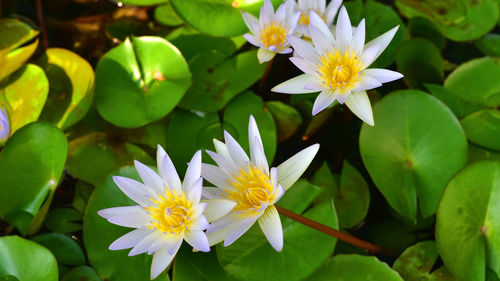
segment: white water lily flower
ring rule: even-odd
[[[315,101],[312,112],[314,116],[330,105],[336,100],[341,104],[345,102],[352,112],[365,122],[372,126],[374,125],[372,110],[366,91],[380,86],[384,83],[398,79],[402,77],[400,73],[384,69],[367,69],[378,57],[389,44],[396,32],[399,26],[392,29],[371,41],[365,45],[365,19],[361,20],[354,33],[346,9],[342,6],[337,23],[335,37],[330,31],[322,19],[313,12],[310,13],[311,24],[309,30],[314,47],[301,39],[290,37],[289,40],[298,56],[289,59],[305,73],[278,85],[271,90],[275,92],[294,94],[321,92]]]
[[[0,141],[6,141],[10,134],[10,126],[6,109],[2,107],[1,109],[0,107]]]
[[[310,23],[309,15],[311,11],[315,12],[325,22],[327,26],[332,26],[335,17],[341,5],[342,0],[333,0],[326,6],[326,0],[298,0],[297,7],[300,12],[300,18],[299,18],[295,32],[301,34],[305,36],[310,37],[308,27]]]
[[[250,158],[232,136],[225,131],[225,144],[219,141],[214,140],[217,153],[210,151],[206,151],[218,165],[202,164],[202,176],[216,187],[204,187],[203,196],[212,200],[207,200],[206,216],[210,221],[214,221],[207,229],[207,234],[210,245],[216,244],[224,240],[224,246],[230,245],[242,235],[257,221],[269,242],[276,251],[281,251],[283,246],[283,233],[279,215],[274,205],[304,172],[309,165],[319,149],[319,144],[312,145],[301,151],[277,167],[269,168],[258,128],[253,116],[250,116],[248,133],[250,148]]]
[[[210,249],[207,237],[203,231],[208,227],[208,222],[203,213],[207,203],[200,203],[203,179],[201,177],[201,151],[197,152],[190,161],[182,184],[171,160],[162,147],[158,145],[157,156],[157,162],[159,175],[150,168],[135,160],[135,166],[144,184],[129,178],[117,176],[113,178],[118,187],[129,197],[139,205],[111,208],[100,210],[98,214],[114,224],[126,227],[137,228],[119,238],[108,247],[112,250],[118,250],[132,248],[128,255],[131,256],[147,252],[150,256],[154,252],[151,270],[151,279],[156,278],[171,262],[184,240],[196,250],[208,252]]]
[[[242,11],[242,14],[244,21],[252,34],[245,34],[244,37],[248,42],[255,46],[259,47],[258,52],[258,59],[261,64],[272,59],[277,53],[284,54],[291,53],[292,50],[286,36],[293,34],[295,28],[300,14],[300,12],[294,12],[294,0],[288,0],[284,3],[280,5],[275,14],[272,4],[270,0],[265,0],[260,12],[259,19],[252,15]]]

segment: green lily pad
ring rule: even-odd
[[[423,219],[428,217],[436,212],[441,195],[448,181],[466,163],[467,149],[467,142],[463,131],[458,121],[450,110],[437,99],[423,92],[412,90],[406,90],[395,92],[385,97],[373,107],[375,123],[374,128],[363,124],[359,140],[361,156],[366,167],[375,184],[393,208],[402,216],[415,223],[417,219],[418,206]],[[424,107],[426,114],[421,114]]]
[[[269,244],[257,224],[230,246],[224,248],[220,243],[217,247],[217,255],[226,272],[232,280],[243,280],[248,281],[265,279],[278,281],[283,280],[302,280],[317,269],[333,252],[336,243],[336,239],[318,231],[296,222],[292,222],[287,225],[283,224],[284,246],[282,252],[276,252]],[[307,211],[304,216],[334,228],[338,228],[338,223],[332,201],[327,201]]]
[[[155,8],[154,14],[154,18],[160,23],[167,26],[176,26],[180,25],[184,22],[183,21],[175,12],[172,8],[170,4],[171,3],[165,3],[167,4],[160,5]]]
[[[57,208],[52,210],[48,213],[44,223],[47,228],[48,229],[53,232],[66,233],[70,233],[78,231],[83,227],[81,223],[82,219],[82,215],[74,209],[68,208]]]
[[[121,3],[126,5],[141,6],[150,6],[159,4],[163,4],[167,2],[169,0],[120,0]]]
[[[229,281],[229,280],[218,260],[214,249],[207,253],[201,252],[193,252],[192,248],[185,244],[180,249],[175,259],[172,274],[172,279],[176,281]]]
[[[265,70],[265,64],[259,64],[256,50],[248,51],[237,55],[226,61],[227,54],[214,50],[201,53],[190,61],[190,67],[193,72],[193,86],[188,91],[178,106],[183,108],[208,112],[215,112],[220,110],[233,98],[256,82],[263,74]]]
[[[49,84],[43,70],[39,67],[33,64],[26,64],[7,79],[0,84],[0,107],[4,106],[9,114],[11,135],[20,128],[29,123],[38,120],[46,101],[49,90]]]
[[[435,1],[433,0],[396,0],[396,6],[403,15],[409,18],[418,16],[426,18],[434,22],[444,36],[455,41],[467,41],[478,38],[487,33],[496,25],[499,15],[499,8],[496,0],[466,0],[462,1],[448,0]]]
[[[424,38],[430,41],[436,45],[440,49],[444,48],[445,41],[444,37],[441,33],[437,28],[434,23],[427,19],[423,17],[414,17],[409,20],[408,26],[408,30],[411,38]]]
[[[37,62],[45,71],[49,80],[50,89],[47,103],[43,112],[41,119],[54,123],[60,128],[64,130],[73,125],[84,117],[92,103],[94,95],[94,71],[88,62],[73,52],[64,49],[56,48],[51,48],[46,50],[45,55]]]
[[[385,263],[379,261],[376,257],[368,256],[363,256],[352,254],[340,254],[342,255],[337,255],[331,258],[316,272],[305,280],[316,281],[323,281],[332,280],[332,278],[337,281],[377,281],[381,280],[388,281],[403,281],[403,279]]]
[[[500,150],[500,111],[491,109],[483,109],[465,117],[461,122],[463,128],[469,140],[474,143],[483,146],[487,148],[493,149]]]
[[[0,216],[10,223],[16,226],[22,233],[26,233],[29,224],[47,197],[54,192],[63,170],[67,152],[67,140],[63,133],[55,127],[45,122],[36,122],[25,126],[17,131],[8,141],[0,156]]]
[[[96,69],[96,106],[99,113],[104,119],[117,126],[128,128],[139,127],[162,118],[166,115],[175,107],[191,84],[191,74],[186,62],[177,48],[164,39],[157,37],[133,37],[106,53],[100,60]]]
[[[170,0],[173,7],[179,16],[191,26],[203,33],[207,34],[211,36],[223,37],[240,35],[248,31],[241,15],[241,9],[256,15],[263,5],[264,0],[193,0],[189,1],[181,0]]]
[[[329,167],[327,162],[324,162],[318,170],[316,170],[311,179],[311,183],[322,188],[321,194],[315,202],[317,203],[333,198],[338,192],[339,186],[338,188],[339,182],[338,175],[334,175],[331,171]],[[340,222],[340,217],[339,220]]]
[[[276,139],[277,141],[276,126],[272,116],[265,106],[262,98],[249,91],[246,91],[230,102],[225,109],[223,127],[227,131],[233,136],[247,153],[249,155],[248,127],[250,114],[254,117],[258,126],[264,148],[265,154],[269,163],[272,163],[276,150]]]
[[[56,260],[50,251],[34,242],[15,236],[5,236],[0,238],[0,279],[5,280],[34,281],[58,281],[58,269]]]
[[[500,34],[488,34],[476,41],[474,44],[480,51],[489,56],[500,57]]]
[[[62,281],[102,281],[100,277],[97,274],[91,267],[85,266],[81,266],[71,269],[62,279]]]
[[[84,217],[83,232],[83,240],[87,254],[90,263],[102,279],[115,280],[149,280],[151,263],[152,257],[146,254],[132,256],[128,256],[128,250],[113,251],[108,249],[110,244],[121,236],[131,231],[132,229],[112,224],[97,214],[98,210],[113,207],[137,205],[124,194],[123,194],[113,181],[112,176],[117,175],[140,180],[140,179],[134,167],[124,167],[106,178],[104,182],[94,190],[89,201],[87,209]],[[164,273],[157,280],[169,280],[168,275]]]
[[[84,265],[86,262],[85,255],[82,249],[76,241],[65,235],[60,233],[45,233],[31,238],[31,240],[36,242],[44,246],[52,252],[56,259],[58,263],[66,265]]]
[[[454,113],[456,117],[460,119],[467,115],[479,110],[483,107],[477,104],[468,102],[464,100],[459,96],[449,89],[437,84],[425,84],[426,89],[434,96],[439,99],[448,106],[450,110]]]
[[[0,65],[2,66],[0,70],[0,81],[18,69],[26,62],[36,49],[38,45],[38,41],[37,37],[39,32],[27,24],[17,19],[0,19]]]
[[[486,57],[484,58],[474,59],[459,66],[447,77],[444,85],[448,89],[453,92],[465,101],[487,107],[495,108],[500,105],[500,80],[496,78],[500,77],[500,61],[497,59]]]
[[[406,249],[398,258],[393,265],[393,269],[397,271],[406,281],[454,281],[456,280],[443,265],[435,270],[431,271],[438,258],[438,255],[434,241],[422,241]]]
[[[78,181],[75,186],[73,198],[72,207],[80,213],[83,214],[87,205],[88,200],[93,190],[93,186],[82,181]]]
[[[265,105],[273,117],[276,124],[277,134],[278,138],[278,142],[282,142],[292,136],[299,128],[302,124],[302,118],[298,111],[293,107],[287,104],[283,103],[279,101],[268,101]]]
[[[444,78],[444,72],[442,59],[439,49],[429,40],[422,38],[416,38],[405,41],[398,48],[396,59],[397,68],[404,76],[405,81],[413,88],[423,88],[423,83],[432,83],[441,84]]]
[[[437,215],[436,230],[436,242],[438,252],[449,271],[459,280],[481,281],[485,280],[487,266],[498,275],[500,271],[500,177],[500,162],[488,161],[480,161],[469,165],[458,173],[449,183],[442,197]]]
[[[490,150],[471,144],[469,144],[468,149],[468,162],[470,163],[483,160],[491,160],[500,161],[500,152],[498,151],[494,151]]]

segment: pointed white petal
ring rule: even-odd
[[[272,21],[274,16],[274,9],[270,0],[264,0],[264,3],[261,9],[259,17],[260,25],[261,28],[265,27],[264,26]]]
[[[353,33],[352,30],[352,26],[347,12],[344,6],[343,6],[340,11],[339,16],[337,20],[336,33],[336,46],[341,54],[343,54],[346,49],[350,44],[352,37]]]
[[[383,51],[384,51],[391,41],[396,33],[399,27],[399,25],[381,35],[369,42],[365,45],[365,49],[369,48],[376,45],[379,46],[378,50],[373,60],[373,61],[377,59]]]
[[[214,221],[219,219],[230,212],[237,204],[237,203],[231,200],[221,199],[214,199],[212,200],[203,200],[207,205],[203,214],[208,220],[210,222]]]
[[[335,91],[335,97],[338,103],[340,104],[344,104],[345,101],[350,97],[351,91],[343,91],[345,92],[340,91],[336,90],[338,91]]]
[[[199,177],[197,181],[191,185],[186,195],[187,195],[187,198],[194,204],[198,204],[200,200],[202,191],[203,183],[203,178],[201,177]]]
[[[235,163],[230,159],[225,158],[225,157],[211,151],[207,150],[206,151],[207,153],[227,175],[231,175],[235,174],[239,172],[239,170]],[[203,174],[203,164],[202,166],[202,176]]]
[[[147,166],[136,160],[134,162],[136,169],[145,185],[153,189],[158,193],[163,193],[164,183],[161,177],[153,170]]]
[[[313,75],[316,73],[317,67],[312,63],[302,58],[298,57],[292,57],[290,58],[289,58],[292,63],[305,73],[312,75]]]
[[[286,18],[286,2],[282,4],[281,4],[276,11],[274,18],[275,21],[280,22],[285,22]]]
[[[208,240],[206,234],[202,231],[187,231],[184,238],[194,249],[205,252],[209,252],[210,248]]]
[[[403,77],[401,73],[385,69],[372,68],[370,69],[366,69],[362,71],[362,74],[365,75],[375,78],[377,80],[382,83],[390,82],[399,79]]]
[[[157,251],[158,250],[166,245],[166,242],[167,240],[164,234],[162,235],[160,235],[151,245],[148,249],[147,253],[150,255]]]
[[[214,146],[216,150],[217,153],[229,160],[231,160],[231,158],[227,149],[227,145],[222,142],[216,139],[213,139]]]
[[[141,212],[127,213],[122,214],[109,218],[108,221],[114,224],[126,227],[138,228],[143,227],[149,225],[151,221],[151,217],[149,215],[146,211],[142,210]]]
[[[308,74],[303,74],[288,80],[278,85],[271,89],[271,91],[280,93],[297,94],[302,94],[316,92],[314,91],[305,89],[304,86],[315,79],[316,79],[316,77]]]
[[[263,145],[261,142],[261,140],[256,137],[253,142],[255,146],[251,149],[252,151],[252,162],[255,166],[260,168],[267,174],[269,174],[269,166],[263,149]]]
[[[243,220],[241,215],[237,215],[233,213],[230,213],[211,223],[209,227],[207,229],[206,233],[208,233],[216,231],[220,229],[228,227],[234,224],[239,223]]]
[[[368,47],[368,45],[365,45],[365,47],[363,53],[361,57],[361,62],[363,67],[366,68],[373,63],[378,56],[379,51],[380,49],[380,45],[373,45]]]
[[[323,83],[318,79],[319,80],[314,80],[305,85],[305,89],[311,90],[315,90],[317,92],[325,90],[325,87]]]
[[[242,16],[245,23],[251,32],[255,35],[256,31],[254,27],[258,25],[258,21],[259,21],[256,17],[249,13],[242,11]]]
[[[300,55],[299,56],[307,61],[309,61],[314,64],[318,64],[321,62],[320,61],[316,52],[315,48],[309,43],[301,39],[294,37],[290,37],[289,35],[288,40],[294,49],[296,54]]]
[[[151,279],[154,279],[164,271],[168,266],[171,262],[174,257],[174,255],[170,255],[167,250],[165,246],[156,251],[153,257],[151,269]]]
[[[250,115],[249,120],[248,135],[251,158],[252,162],[256,163],[256,158],[262,157],[256,154],[263,152],[263,147],[262,145],[260,133],[256,122],[253,116],[254,115]],[[260,145],[261,147],[260,151],[255,151],[256,145]],[[255,143],[258,139],[259,143]],[[265,154],[264,157],[265,159]],[[267,159],[266,162],[267,164]]]
[[[192,231],[197,230],[202,231],[207,229],[209,225],[209,223],[205,215],[200,215],[195,218],[190,227],[191,232]],[[208,205],[209,204],[205,205],[208,206]]]
[[[280,54],[288,54],[292,52],[294,50],[292,49],[288,47],[289,48],[287,48],[280,50],[276,51]]]
[[[201,150],[198,150],[194,155],[191,160],[188,164],[188,167],[185,174],[184,180],[182,184],[182,188],[186,194],[190,193],[193,186],[198,180],[201,176],[201,160],[202,156],[201,154]]]
[[[243,37],[251,44],[257,47],[260,47],[260,43],[257,38],[253,35],[246,33],[248,34],[244,34]]]
[[[375,88],[382,86],[382,84],[376,79],[370,76],[365,75],[361,75],[359,82],[360,86],[361,86],[359,90],[358,91],[374,89]]]
[[[320,53],[325,53],[325,52],[334,48],[334,42],[331,42],[325,34],[319,29],[315,26],[310,24],[309,29],[309,33],[315,47],[319,54]],[[310,12],[313,13],[315,12]]]
[[[309,15],[310,22],[310,26],[313,26],[319,30],[323,35],[325,39],[329,44],[330,45],[334,46],[336,41],[332,33],[327,25],[320,16],[315,13],[312,10]]]
[[[335,98],[334,94],[330,91],[329,90],[325,90],[320,93],[316,99],[314,103],[312,111],[312,115],[316,115],[317,114],[332,104],[335,99]]]
[[[208,233],[206,233],[207,238],[210,246],[212,246],[221,242],[224,241],[224,240],[228,233],[230,229],[230,227],[225,227],[227,228],[223,228],[219,229],[216,231]]]
[[[170,255],[175,255],[181,245],[183,240],[183,236],[178,234],[170,235],[166,234],[169,235],[165,237],[165,247],[167,251]]]
[[[241,168],[245,169],[250,163],[250,160],[246,153],[237,141],[226,131],[224,131],[224,136],[226,145],[231,158],[236,165],[241,169]]]
[[[147,236],[153,232],[155,230],[151,229],[145,229],[139,228],[141,229],[136,229],[122,236],[113,242],[109,247],[110,250],[119,250],[131,248],[135,246]]]
[[[362,91],[360,92],[353,92],[350,97],[346,100],[346,104],[352,112],[362,120],[371,126],[374,126],[374,122],[372,110],[370,102],[366,91]]]
[[[131,256],[137,255],[148,251],[148,249],[152,246],[154,242],[161,238],[164,234],[158,231],[154,231],[148,235],[143,239],[130,251],[128,255]]]
[[[217,187],[221,188],[222,189],[234,190],[234,187],[230,184],[230,180],[232,178],[230,177],[220,168],[216,166],[209,164],[202,163],[202,177],[209,182]],[[221,192],[223,190],[217,190],[217,192]]]
[[[281,223],[279,215],[274,205],[268,207],[264,213],[258,220],[260,226],[264,234],[269,242],[276,251],[280,252],[283,248],[283,232]]]
[[[100,216],[106,219],[108,219],[115,216],[121,215],[132,214],[130,213],[144,212],[144,210],[139,206],[127,206],[123,207],[116,207],[104,209],[97,212]]]
[[[134,201],[139,204],[143,206],[149,206],[152,202],[148,199],[154,195],[149,192],[149,189],[143,184],[137,181],[127,178],[119,176],[114,176],[113,179],[122,192]]]
[[[273,204],[279,201],[284,194],[285,193],[285,189],[280,185],[282,184],[278,184],[275,189],[274,191],[276,194],[276,196],[273,202],[270,203]]]
[[[276,52],[273,52],[267,49],[263,48],[259,48],[258,51],[257,55],[258,57],[259,63],[263,63],[269,61],[274,58],[274,57],[276,54]]]
[[[181,182],[177,172],[173,163],[168,154],[166,154],[161,161],[162,162],[161,169],[159,166],[159,171],[160,175],[163,179],[167,187],[168,188],[175,191],[176,192],[180,192],[181,190]]]
[[[278,166],[278,172],[279,178],[278,183],[282,185],[285,190],[291,187],[307,168],[312,161],[319,149],[319,144],[314,144],[304,149],[293,156]]]
[[[342,0],[332,0],[328,5],[326,8],[325,15],[327,25],[328,25],[332,24],[335,17],[342,2]]]
[[[228,233],[227,233],[226,237],[224,241],[224,245],[225,247],[230,245],[244,234],[255,222],[258,218],[260,216],[258,216],[254,217],[248,218],[232,226]]]
[[[356,30],[352,39],[351,45],[352,51],[353,49],[356,53],[360,53],[363,51],[365,40],[365,19],[362,19],[359,24]]]

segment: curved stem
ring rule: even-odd
[[[399,256],[396,252],[371,243],[360,239],[340,231],[334,229],[318,222],[307,218],[291,211],[282,207],[275,205],[279,213],[289,218],[312,228],[350,244],[359,248],[364,249],[370,252],[375,253],[379,253],[391,256]]]

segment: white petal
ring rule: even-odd
[[[227,175],[231,175],[235,174],[239,172],[239,170],[235,163],[233,163],[233,161],[226,158],[218,154],[208,150],[206,150],[207,153]],[[203,164],[202,166],[202,176],[203,174]]]
[[[209,164],[202,163],[202,177],[209,182],[217,187],[221,188],[222,189],[234,190],[234,187],[229,183],[230,178],[222,169],[216,166]],[[219,193],[223,190],[218,190]]]
[[[264,213],[258,220],[260,226],[264,234],[269,242],[276,251],[280,252],[283,248],[283,232],[281,223],[279,215],[274,205],[268,207]]]
[[[158,251],[156,251],[153,257],[151,269],[151,274],[150,278],[153,279],[155,278],[163,272],[168,266],[171,262],[174,257],[174,255],[170,255],[166,249],[165,245],[162,249],[161,247]]]
[[[136,169],[145,185],[153,189],[158,193],[162,193],[164,188],[164,183],[161,177],[153,170],[147,166],[136,160],[134,162]]]
[[[256,165],[264,168],[267,173],[269,169],[266,157],[264,153],[264,150],[260,134],[258,127],[253,115],[250,115],[249,122],[248,132],[249,144],[249,148],[252,162]]]
[[[230,212],[237,204],[237,203],[231,200],[221,199],[215,199],[211,200],[203,200],[207,205],[203,214],[210,222],[214,221],[219,219]]]
[[[206,233],[207,238],[210,246],[212,246],[221,242],[224,241],[224,240],[228,233],[230,229],[230,227],[225,227],[227,228],[223,228],[219,229],[216,231],[208,233]]]
[[[264,0],[264,3],[260,11],[259,19],[260,23],[260,27],[263,28],[266,24],[271,22],[273,20],[274,14],[274,10],[272,4],[270,0]]]
[[[376,60],[389,44],[396,33],[399,27],[399,25],[381,35],[369,42],[365,45],[365,49],[369,48],[373,46],[378,45],[379,47],[377,53],[372,61]]]
[[[146,211],[142,210],[141,212],[129,213],[122,214],[109,218],[108,221],[114,224],[126,227],[138,228],[149,225],[151,221],[151,217],[150,216]]]
[[[157,251],[158,250],[166,245],[166,241],[167,241],[164,234],[162,235],[160,235],[151,245],[148,249],[147,253],[150,255]]]
[[[361,89],[358,90],[360,91],[373,89],[382,86],[382,84],[376,79],[370,76],[365,75],[361,75],[359,82]]]
[[[207,218],[206,219],[205,215],[201,215],[197,217],[196,217],[192,223],[190,227],[190,229],[191,231],[196,230],[201,230],[199,231],[205,230],[208,228],[209,224]],[[205,202],[206,206],[208,206],[207,202],[206,204]]]
[[[278,50],[278,53],[281,54],[287,54],[292,53],[293,49],[288,47],[289,48],[281,49],[283,50]]]
[[[321,62],[320,61],[316,52],[315,48],[309,43],[301,39],[294,37],[288,37],[288,40],[294,49],[296,54],[297,54],[304,59],[314,64],[318,64]]]
[[[292,57],[290,58],[289,58],[292,63],[305,73],[313,75],[316,73],[317,67],[311,62],[299,57]]]
[[[259,21],[256,17],[249,13],[242,11],[242,16],[245,23],[249,29],[253,34],[256,34],[255,26],[256,26],[260,23],[257,21]]]
[[[202,197],[206,199],[225,199],[227,198],[222,195],[222,189],[214,187],[203,187],[202,193]]]
[[[368,45],[365,45],[365,48],[361,57],[361,61],[364,68],[366,68],[373,63],[378,56],[378,53],[380,49],[380,45],[373,45],[368,47]]]
[[[226,146],[231,157],[234,163],[240,168],[247,168],[250,163],[250,160],[246,153],[237,141],[226,131],[224,131],[224,135]]]
[[[337,20],[336,33],[336,46],[341,54],[343,54],[346,49],[350,44],[352,37],[353,32],[352,31],[352,26],[347,12],[344,6],[343,6],[340,11],[339,16]]]
[[[317,28],[323,35],[326,41],[328,41],[330,45],[335,45],[336,40],[335,39],[332,33],[327,25],[320,16],[313,12],[310,12],[309,16],[310,22],[310,26],[313,26]]]
[[[346,104],[352,112],[362,120],[371,126],[374,126],[374,122],[372,110],[370,102],[366,91],[362,91],[360,92],[353,92],[350,97],[346,100]]]
[[[231,213],[230,213],[211,223],[206,232],[207,233],[213,232],[223,228],[225,228],[242,221],[242,216]]]
[[[131,256],[137,255],[148,251],[148,249],[152,246],[154,242],[161,238],[164,234],[158,231],[154,231],[148,235],[142,240],[130,251],[128,255]]]
[[[274,18],[275,21],[280,22],[284,22],[286,19],[286,7],[287,9],[286,3],[288,2],[285,2],[280,5],[276,11]]]
[[[196,218],[204,216],[202,215],[205,209],[207,204],[203,202],[199,202],[198,204],[193,206],[192,218],[196,219]]]
[[[230,245],[239,238],[254,224],[258,217],[257,215],[256,217],[254,217],[248,218],[233,225],[227,234],[225,239],[224,242],[224,246],[226,247]]]
[[[164,246],[169,254],[171,255],[175,255],[181,245],[183,240],[183,236],[182,235],[174,234],[175,235],[170,235],[166,236],[165,241],[165,246]]]
[[[135,180],[119,176],[114,176],[113,179],[122,192],[134,201],[139,204],[143,206],[149,206],[152,202],[148,199],[153,196],[149,191],[149,189],[143,184]]]
[[[200,200],[202,191],[203,183],[203,178],[201,177],[199,177],[197,181],[190,186],[189,190],[190,191],[186,194],[188,199],[194,204],[198,204]]]
[[[308,74],[303,74],[288,80],[272,88],[271,91],[280,93],[297,94],[313,93],[314,91],[305,89],[304,86],[315,79],[317,79],[316,77]]]
[[[104,209],[97,212],[100,216],[106,219],[108,219],[115,216],[122,215],[130,214],[131,213],[144,212],[144,210],[139,206],[127,206],[123,207],[116,207]]]
[[[340,91],[336,90],[338,91],[335,91],[335,98],[339,104],[344,104],[345,101],[350,97],[351,93],[351,91],[343,91],[345,92]]]
[[[135,246],[147,236],[153,232],[155,231],[152,229],[145,229],[139,228],[141,229],[136,229],[122,236],[113,242],[109,247],[110,250],[118,250],[131,248]]]
[[[278,183],[282,185],[285,190],[291,187],[307,168],[312,161],[319,149],[319,144],[314,144],[304,149],[293,156],[278,166],[278,172],[279,178]]]
[[[284,195],[285,191],[285,189],[280,185],[282,184],[278,184],[275,189],[274,192],[276,193],[275,197],[276,196],[273,202],[270,202],[273,204],[280,200],[283,195]]]
[[[202,231],[187,231],[184,238],[194,249],[205,252],[209,252],[210,248],[208,240],[206,234]]]
[[[310,24],[309,29],[309,33],[315,47],[319,54],[320,53],[325,53],[325,52],[334,48],[334,42],[329,41],[327,36],[325,36],[323,32],[315,26]],[[310,12],[313,13],[315,12]]]
[[[320,93],[316,99],[313,106],[312,113],[313,116],[317,114],[332,104],[335,99],[335,95],[329,90],[325,90]]]
[[[276,54],[276,52],[273,52],[267,49],[263,48],[259,48],[258,51],[257,55],[258,57],[259,63],[263,63],[269,61],[274,58],[274,57]]]
[[[257,38],[253,35],[249,34],[244,34],[243,37],[251,44],[257,47],[260,47],[260,43]]]
[[[342,2],[342,0],[332,0],[328,5],[326,8],[325,16],[327,25],[330,25],[333,21]]]
[[[366,69],[362,71],[362,74],[365,75],[375,78],[377,80],[382,83],[390,82],[399,79],[403,77],[401,73],[385,69],[372,68],[370,69]]]
[[[181,190],[181,182],[177,172],[173,163],[170,157],[169,157],[167,153],[163,158],[161,162],[162,164],[160,168],[159,166],[159,171],[161,176],[163,179],[167,187],[168,188],[175,191],[179,193]]]
[[[323,91],[325,88],[324,84],[319,80],[314,80],[303,86],[307,89],[310,90],[314,90],[318,92],[321,91]]]
[[[360,53],[363,51],[365,39],[365,19],[362,19],[360,22],[352,39],[351,46],[351,47],[355,52]]]
[[[216,150],[217,153],[229,160],[231,160],[231,158],[227,149],[227,146],[222,142],[216,139],[213,139],[214,146]]]
[[[198,150],[194,155],[191,160],[188,164],[188,167],[185,174],[184,180],[182,184],[182,188],[185,193],[188,194],[190,193],[193,186],[198,180],[201,176],[201,150]]]

